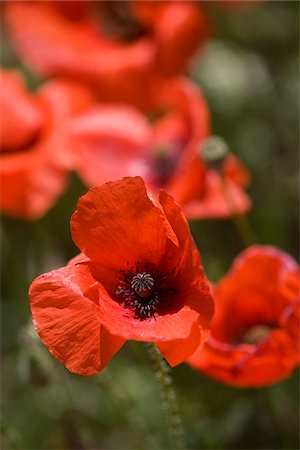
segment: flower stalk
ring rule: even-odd
[[[228,188],[227,187],[225,178],[223,172],[221,172],[221,179],[224,196],[227,202],[229,208],[232,213],[232,220],[245,246],[247,247],[254,244],[258,242],[257,238],[254,232],[246,215],[244,214],[239,214],[236,206]]]
[[[185,449],[184,437],[184,433],[181,419],[178,408],[176,394],[173,386],[173,382],[171,373],[171,369],[158,349],[153,343],[144,343],[151,361],[153,361],[156,372],[156,378],[160,388],[160,391],[167,420],[169,436],[171,443],[171,448],[176,449]]]
[[[232,219],[241,238],[246,247],[257,242],[257,239],[248,220],[246,215],[239,214],[239,210],[231,193],[228,188],[226,178],[224,172],[224,162],[230,153],[229,148],[226,142],[223,138],[216,136],[212,136],[206,140],[204,144],[201,148],[201,156],[205,162],[211,169],[215,170],[219,173],[221,180],[221,187],[231,215]]]

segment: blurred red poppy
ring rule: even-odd
[[[67,179],[67,172],[70,167],[70,162],[66,153],[67,129],[64,121],[73,113],[81,111],[82,107],[90,103],[90,96],[84,88],[74,83],[54,82],[46,84],[35,94],[27,92],[21,76],[17,71],[7,71],[1,70],[0,75],[1,91],[0,95],[1,119],[0,127],[1,131],[0,140],[0,183],[1,187],[0,208],[3,213],[22,219],[37,219],[48,211],[65,188]]]
[[[75,118],[72,123],[70,147],[75,160],[75,167],[84,182],[91,187],[124,176],[142,176],[154,192],[164,187],[182,206],[186,214],[191,218],[202,218],[229,217],[235,213],[245,213],[251,208],[251,202],[244,190],[250,182],[249,173],[233,155],[228,156],[223,165],[223,182],[219,173],[205,165],[201,153],[201,145],[210,133],[210,116],[206,102],[199,88],[191,81],[185,78],[174,77],[169,79],[167,83],[153,82],[152,89],[149,93],[152,103],[151,115],[146,116],[140,111],[132,107],[122,105],[98,106]],[[232,201],[228,203],[228,195]]]
[[[163,76],[183,72],[188,60],[207,36],[209,27],[206,18],[197,4],[189,1],[160,1],[156,2],[140,1],[100,1],[78,0],[76,1],[19,1],[7,2],[5,9],[5,17],[12,39],[17,51],[28,65],[38,73],[45,76],[66,76],[75,77],[96,87],[102,99],[130,102],[141,106],[147,103],[145,92],[147,82],[156,72]]]
[[[287,254],[273,247],[267,246],[252,246],[245,251],[236,259],[230,272],[218,284],[215,288],[216,312],[212,322],[212,333],[205,346],[190,357],[188,361],[193,367],[223,382],[239,387],[259,387],[268,385],[286,378],[299,363],[299,313],[300,309],[299,286],[299,269],[295,261]]]
[[[71,220],[72,238],[83,253],[75,258],[65,267],[40,276],[32,283],[29,293],[35,327],[52,354],[64,363],[69,370],[84,375],[90,375],[99,372],[127,339],[155,342],[162,353],[172,366],[186,359],[206,339],[213,310],[213,302],[198,253],[192,241],[188,225],[180,208],[163,189],[157,199],[148,192],[142,179],[137,177],[109,183],[92,189],[80,199]]]

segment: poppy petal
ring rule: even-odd
[[[0,93],[1,121],[1,125],[0,144],[1,152],[6,151],[16,151],[27,148],[38,138],[38,134],[41,130],[44,124],[45,119],[42,108],[34,96],[29,95],[26,91],[23,81],[17,71],[8,71],[0,70],[0,79],[1,89]]]
[[[132,1],[132,6],[134,13],[147,29],[151,28],[158,45],[158,66],[159,70],[168,75],[182,71],[187,61],[199,46],[206,38],[209,32],[210,27],[207,19],[199,6],[189,1],[160,2],[139,1]]]
[[[134,317],[134,311],[126,308],[111,297],[106,291],[103,286],[99,282],[100,295],[99,293],[101,306],[100,313],[101,320],[106,328],[114,335],[117,335],[129,340],[157,342],[171,341],[177,339],[188,339],[190,335],[193,324],[199,317],[199,313],[188,306],[183,306],[174,312],[163,314],[158,314],[149,319],[142,320]],[[189,302],[189,295],[181,295],[181,299],[182,304]]]
[[[63,362],[70,371],[83,375],[91,375],[95,374],[104,368],[115,353],[120,349],[124,342],[121,338],[111,335],[103,326],[100,321],[97,284],[85,265],[76,265],[72,264],[62,268],[40,276],[32,283],[29,292],[34,325],[42,340],[56,358]]]
[[[199,6],[191,2],[184,1],[184,2],[177,1],[167,4],[161,12],[160,19],[156,21],[155,34],[159,44],[158,61],[158,65],[161,71],[168,75],[183,71],[188,60],[194,53],[200,45],[205,41],[209,33],[210,26],[206,17]]]
[[[227,177],[235,183],[241,187],[245,189],[250,185],[251,180],[251,176],[249,170],[239,161],[237,157],[230,153],[224,162],[223,168],[225,177]]]
[[[239,387],[262,387],[279,381],[289,376],[291,372],[299,363],[299,355],[295,361],[295,352],[292,351],[293,345],[290,340],[288,335],[282,330],[275,330],[266,341],[262,341],[258,346],[250,345],[229,345],[211,338],[207,342],[203,348],[199,348],[192,356],[188,358],[188,362],[194,367],[199,369],[208,375],[227,384]]]
[[[127,261],[131,263],[145,260],[157,264],[161,260],[165,248],[167,237],[163,224],[161,210],[155,206],[148,196],[144,182],[140,177],[134,178],[125,178],[119,181],[111,182],[89,190],[87,194],[79,199],[77,209],[71,218],[71,230],[73,239],[76,244],[93,262],[98,263],[99,272],[104,274],[99,278],[103,283],[103,277],[109,272],[115,275],[121,269],[126,267]]]
[[[249,197],[241,187],[229,178],[225,179],[224,184],[221,180],[220,175],[212,171],[210,171],[206,174],[204,194],[200,197],[188,202],[184,206],[184,211],[190,219],[221,218],[226,218],[230,217],[234,214],[246,214],[251,208],[251,200]]]
[[[196,248],[194,242],[192,242],[189,226],[180,207],[166,191],[160,190],[160,200],[165,214],[178,239],[179,245],[182,251],[182,258],[180,262],[181,269],[180,278],[184,289],[188,286],[193,295],[190,295],[188,305],[198,311],[200,315],[201,326],[203,330],[209,329],[214,310],[210,288],[203,269],[199,253]]]
[[[97,89],[103,99],[137,103],[145,103],[145,96],[140,95],[144,92],[145,81],[148,77],[155,58],[156,46],[150,37],[145,36],[126,44],[110,38],[101,32],[101,26],[96,29],[94,23],[90,18],[95,13],[89,14],[79,10],[79,17],[74,21],[59,8],[58,2],[45,2],[15,1],[5,4],[5,19],[15,47],[22,59],[38,73],[44,76],[65,76],[75,78],[89,84]],[[85,2],[89,8],[99,2]]]
[[[147,156],[150,147],[151,133],[150,126],[143,116],[135,109],[125,106],[101,106],[86,113],[72,120],[70,147],[72,153],[75,159],[75,167],[81,177],[87,185],[92,186],[100,185],[107,181],[121,178],[126,175],[127,176],[145,175],[148,171]]]
[[[231,270],[218,284],[215,291],[215,296],[220,299],[220,306],[217,310],[213,323],[218,331],[218,335],[214,331],[214,336],[222,340],[227,340],[229,336],[235,337],[242,329],[258,323],[266,323],[272,326],[277,325],[280,315],[292,300],[285,296],[280,288],[283,282],[283,275],[297,269],[297,264],[290,256],[274,247],[268,246],[260,246],[256,245],[250,247],[239,255],[235,260]],[[233,308],[235,312],[233,316],[231,312]],[[243,302],[239,301],[242,294]]]
[[[299,363],[299,294],[298,267],[295,261],[290,256],[274,247],[255,245],[244,251],[234,262],[231,271],[213,288],[216,301],[216,313],[212,322],[212,335],[202,349],[200,348],[187,360],[192,366],[208,375],[231,385],[241,387],[261,387],[286,378]]]
[[[2,194],[0,198],[1,210],[5,213],[23,219],[37,219],[50,209],[66,187],[70,165],[70,160],[67,152],[66,143],[67,139],[66,120],[71,116],[73,100],[71,101],[69,90],[59,82],[54,81],[45,84],[35,96],[35,100],[43,114],[45,121],[44,126],[40,132],[37,141],[23,151],[1,153],[0,177]]]
[[[187,339],[178,339],[171,341],[158,343],[156,344],[158,348],[170,365],[173,367],[185,361],[188,357],[194,353],[197,348],[201,347],[206,340],[209,334],[205,332],[200,331],[200,324],[196,321],[193,325],[190,335]]]

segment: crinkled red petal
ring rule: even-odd
[[[131,264],[148,261],[157,265],[163,257],[168,237],[160,209],[155,206],[148,196],[144,182],[141,178],[136,177],[108,183],[98,187],[90,189],[87,194],[79,199],[77,209],[71,218],[71,228],[73,240],[85,255],[89,257],[97,265],[99,279],[107,287],[110,283],[111,277],[115,280],[119,273],[120,269],[125,269],[128,261]]]
[[[197,348],[201,347],[207,339],[209,335],[209,333],[205,331],[201,331],[201,324],[196,321],[193,325],[190,335],[187,339],[177,339],[167,342],[157,343],[157,347],[161,352],[170,365],[173,367],[187,360],[187,358],[193,354]]]
[[[99,311],[99,302],[97,284],[91,275],[86,265],[82,264],[73,264],[40,276],[34,281],[29,289],[29,294],[34,325],[42,340],[52,354],[58,359],[63,362],[70,371],[83,375],[92,375],[103,369],[112,357],[123,345],[124,339],[111,335],[101,323]]]

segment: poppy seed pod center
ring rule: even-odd
[[[248,344],[252,344],[254,345],[263,340],[264,340],[269,337],[270,333],[271,333],[272,329],[276,327],[275,325],[273,326],[265,325],[261,324],[263,325],[257,325],[252,327],[244,334],[243,339],[243,343]]]
[[[152,292],[154,285],[154,280],[151,275],[145,272],[142,273],[140,273],[133,277],[131,284],[132,290],[133,288],[136,293],[136,294],[143,298],[149,298],[152,293]]]
[[[118,280],[119,284],[115,292],[124,307],[134,311],[135,318],[142,320],[150,318],[159,311],[168,310],[169,306],[169,299],[178,291],[173,285],[173,281],[174,270],[164,272],[151,263],[142,264],[137,262],[131,266],[128,261],[127,266],[127,270],[120,270],[123,279]]]
[[[94,21],[96,26],[100,28],[100,36],[101,32],[110,39],[117,39],[122,42],[129,42],[137,40],[147,33],[147,31],[137,19],[128,1],[126,0],[118,1],[104,2],[91,2],[90,16],[92,21]]]
[[[165,147],[162,147],[155,149],[154,154],[153,167],[153,171],[155,175],[154,177],[157,183],[164,185],[175,170],[178,158],[176,153],[173,152],[169,149]]]

